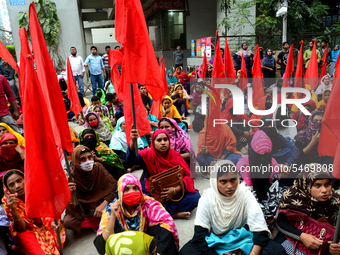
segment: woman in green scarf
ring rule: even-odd
[[[106,106],[107,102],[108,103],[105,99],[105,93],[103,89],[97,89],[96,96],[100,97],[101,104],[105,106]]]
[[[101,162],[107,171],[113,176],[115,180],[118,180],[122,175],[126,173],[126,171],[120,159],[115,152],[102,142],[99,141],[98,134],[92,129],[84,129],[79,135],[79,144],[88,147],[95,155],[95,161]]]

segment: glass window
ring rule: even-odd
[[[168,24],[168,29],[169,27],[168,33],[170,45],[170,49],[174,49],[178,46],[182,46],[180,47],[184,49],[186,48],[186,43],[185,22],[185,16],[183,11],[174,11],[170,10],[167,12]]]

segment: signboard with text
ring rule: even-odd
[[[25,5],[25,0],[10,0],[10,5]]]
[[[207,37],[206,40],[206,49],[205,51],[207,55],[207,58],[211,58],[211,37]]]
[[[204,57],[205,52],[206,48],[206,38],[202,38],[201,41],[201,57]]]
[[[201,39],[197,39],[196,42],[196,56],[199,57],[201,56]]]
[[[191,57],[195,57],[195,40],[191,40]]]

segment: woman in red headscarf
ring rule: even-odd
[[[164,130],[155,130],[151,138],[150,148],[140,151],[137,157],[135,153],[135,142],[138,137],[138,129],[131,129],[131,140],[127,154],[127,160],[132,164],[140,165],[143,169],[142,184],[143,193],[150,196],[150,177],[162,172],[166,171],[172,167],[179,165],[183,168],[183,180],[185,188],[185,195],[180,201],[176,202],[170,200],[182,193],[180,185],[175,188],[164,188],[165,191],[161,193],[162,197],[167,201],[162,203],[164,207],[170,214],[174,218],[190,219],[191,213],[192,210],[197,207],[200,196],[199,192],[195,189],[193,180],[191,177],[190,168],[181,155],[170,147],[170,139],[168,133]]]
[[[292,118],[293,119],[298,122],[296,127],[298,131],[300,131],[307,128],[308,124],[309,116],[307,116],[299,110],[295,112]],[[303,104],[302,104],[309,112],[313,112],[316,108],[316,103],[312,99],[307,102]]]
[[[23,146],[18,145],[18,141],[15,135],[11,133],[6,133],[1,137],[0,142],[0,177],[1,179],[6,172],[7,171],[12,169],[16,169],[23,170],[24,168],[25,150]]]

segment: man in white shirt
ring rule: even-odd
[[[78,82],[79,89],[80,93],[84,96],[83,79],[85,73],[85,69],[83,59],[82,57],[77,55],[77,50],[75,47],[71,47],[70,50],[71,55],[69,58],[72,69],[75,82],[76,83]]]

